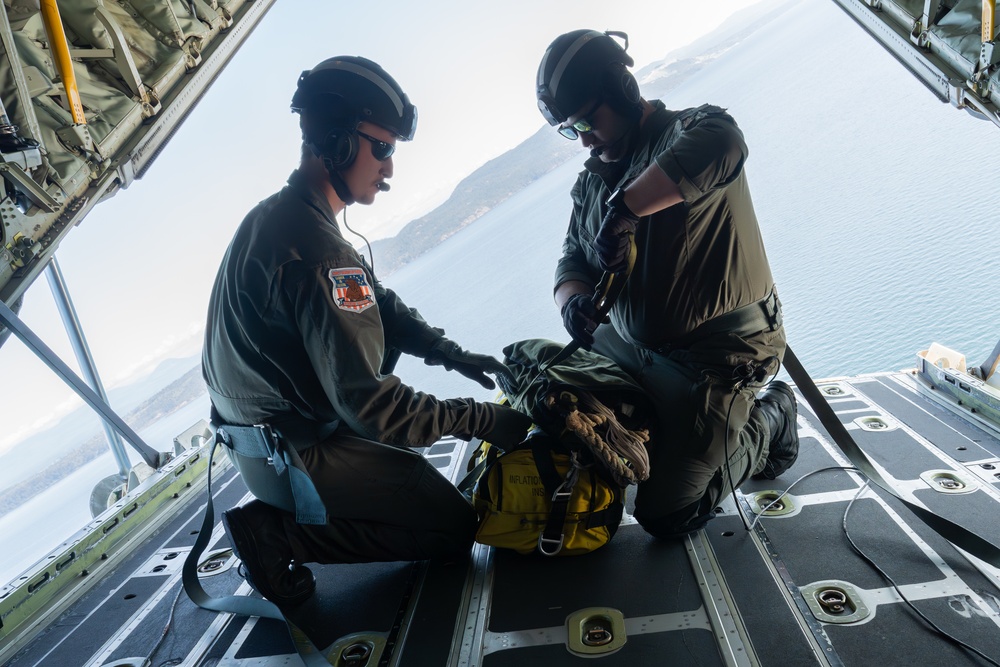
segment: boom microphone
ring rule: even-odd
[[[390,190],[390,186],[388,183],[384,182],[380,182],[376,184],[376,186],[379,191],[386,192]]]

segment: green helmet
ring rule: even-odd
[[[300,77],[290,106],[294,112],[314,109],[336,115],[349,117],[355,126],[346,129],[353,130],[358,122],[367,121],[378,125],[394,133],[403,141],[412,140],[416,129],[417,111],[395,80],[376,63],[365,58],[353,56],[337,56],[323,61],[310,70],[304,71]]]
[[[620,112],[630,114],[639,109],[640,94],[636,80],[626,68],[634,64],[632,57],[627,54],[628,40],[626,33],[616,31],[576,30],[562,35],[555,39],[545,52],[538,69],[536,91],[540,111],[550,125],[559,125],[594,98],[603,99]],[[613,37],[621,37],[626,44],[623,48]]]

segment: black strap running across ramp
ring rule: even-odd
[[[969,530],[931,511],[904,498],[884,479],[854,440],[790,348],[785,350],[784,365],[792,379],[827,431],[848,459],[872,482],[898,499],[928,526],[957,547],[995,567],[1000,568],[1000,548]]]

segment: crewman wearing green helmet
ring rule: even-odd
[[[490,389],[496,385],[487,375],[510,372],[493,357],[466,352],[379,282],[370,265],[344,238],[336,216],[352,203],[368,205],[389,188],[397,142],[413,139],[418,113],[396,81],[377,64],[361,57],[343,56],[326,60],[301,75],[291,105],[300,118],[303,140],[301,163],[281,191],[264,200],[244,218],[223,259],[211,297],[202,362],[218,432],[255,500],[223,513],[224,527],[252,585],[267,598],[283,607],[301,603],[315,591],[314,576],[302,563],[343,563],[430,559],[468,552],[476,532],[477,516],[468,500],[421,455],[408,447],[431,445],[446,435],[481,437],[502,446],[521,441],[531,419],[505,406],[466,399],[440,399],[407,386],[392,372],[399,352],[460,372]]]
[[[660,100],[645,101],[629,68],[633,63],[625,33],[578,30],[557,37],[546,51],[538,69],[535,92],[543,118],[569,140],[578,140],[591,153],[571,192],[573,207],[555,279],[554,295],[568,333],[583,346],[610,357],[637,380],[656,404],[660,423],[649,444],[650,478],[638,486],[634,517],[651,534],[663,537],[679,536],[705,525],[724,496],[752,475],[774,478],[793,464],[798,452],[795,397],[790,387],[780,380],[763,384],[777,372],[786,347],[781,312],[744,170],[748,150],[741,131],[726,110],[710,105],[671,111]],[[594,305],[593,294],[607,274],[626,282],[605,323]]]

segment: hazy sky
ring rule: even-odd
[[[61,246],[58,257],[103,380],[108,388],[148,371],[162,358],[198,353],[209,291],[224,249],[247,209],[280,187],[298,160],[300,131],[288,105],[299,73],[332,55],[361,55],[379,62],[400,84],[420,111],[415,141],[398,147],[391,193],[380,194],[374,207],[350,207],[348,224],[373,239],[394,234],[401,226],[445,199],[460,179],[490,159],[515,146],[544,124],[534,98],[534,77],[544,49],[558,34],[580,28],[626,30],[637,69],[696,39],[757,0],[682,1],[676,0],[544,2],[516,0],[492,4],[455,0],[358,2],[302,0],[277,2],[143,179],[97,207]],[[0,451],[80,401],[13,336],[0,350],[4,379],[0,391],[5,429],[0,435]],[[74,370],[77,365],[43,277],[28,291],[21,316]]]

